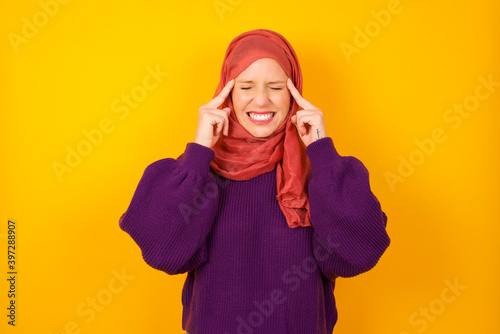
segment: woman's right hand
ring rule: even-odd
[[[226,137],[228,134],[228,126],[229,124],[228,119],[230,111],[229,107],[218,109],[218,108],[225,100],[231,91],[234,85],[234,79],[230,80],[218,95],[208,103],[199,108],[197,125],[194,142],[210,148],[216,143],[222,132]]]

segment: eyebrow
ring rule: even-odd
[[[266,83],[268,84],[274,84],[285,83],[286,81],[287,80],[283,80],[279,81],[270,81]],[[254,81],[252,80],[238,80],[239,83],[254,83]]]

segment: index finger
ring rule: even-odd
[[[317,108],[304,98],[300,95],[300,93],[295,87],[291,79],[289,77],[287,80],[287,85],[290,92],[296,101],[299,106],[305,109],[317,109]]]
[[[204,106],[206,107],[211,108],[216,108],[220,106],[225,100],[234,86],[234,79],[232,79],[232,80],[228,82],[219,94],[219,95],[214,98],[208,103]]]

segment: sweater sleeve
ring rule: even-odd
[[[387,216],[381,209],[381,205],[370,189],[368,171],[359,159],[351,156],[339,156],[330,137],[325,137],[307,146],[306,151],[311,163],[311,171],[308,182],[308,190],[311,220],[314,228],[313,241],[314,255],[321,271],[328,279],[333,281],[337,277],[350,277],[358,275],[369,270],[375,266],[391,242],[386,230]]]
[[[212,149],[193,142],[187,144],[184,152],[177,159],[167,158],[152,163],[145,169],[132,198],[128,208],[118,221],[121,229],[130,235],[140,248],[145,262],[152,267],[172,275],[183,273],[194,269],[207,260],[206,238],[213,224],[217,211],[219,195],[219,188],[210,172],[210,163],[215,155]]]

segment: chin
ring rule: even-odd
[[[257,131],[250,129],[249,131],[247,128],[247,131],[255,137],[261,138],[262,137],[266,137],[270,135],[275,131],[273,130],[267,130],[261,129]]]

